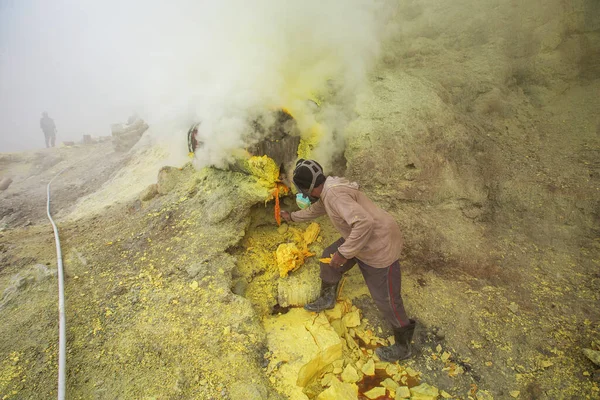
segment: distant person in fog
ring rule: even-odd
[[[40,121],[40,126],[45,136],[45,140],[46,148],[49,148],[50,146],[55,147],[56,131],[56,127],[53,119],[49,117],[47,112],[44,112]]]

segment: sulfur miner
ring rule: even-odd
[[[341,177],[325,176],[321,166],[316,161],[300,159],[297,163],[293,176],[293,181],[298,191],[297,203],[301,210],[291,213],[281,210],[281,217],[288,222],[299,222],[308,221],[327,214],[331,221],[342,237],[325,249],[322,258],[331,258],[330,263],[320,262],[320,275],[322,282],[320,298],[304,306],[307,310],[317,312],[335,307],[339,284],[343,274],[358,264],[372,297],[379,309],[393,326],[395,341],[393,345],[376,348],[376,352],[381,360],[391,362],[408,358],[412,355],[411,342],[416,323],[407,317],[401,296],[401,274],[399,260],[403,242],[401,231],[392,216],[375,205],[359,188],[358,184]]]

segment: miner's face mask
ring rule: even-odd
[[[302,193],[298,193],[296,196],[296,202],[299,208],[301,209],[305,209],[309,207],[312,203],[311,199]]]

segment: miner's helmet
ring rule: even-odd
[[[293,182],[297,190],[301,193],[307,196],[310,196],[313,189],[321,184],[325,181],[323,170],[320,164],[313,160],[298,159],[293,175]]]

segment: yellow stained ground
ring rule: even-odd
[[[283,315],[265,317],[263,322],[267,335],[267,342],[270,352],[267,373],[271,382],[278,391],[292,400],[307,400],[316,393],[323,392],[321,399],[330,399],[336,396],[340,399],[352,399],[352,393],[356,393],[354,383],[362,381],[370,376],[371,386],[362,385],[365,392],[359,392],[361,398],[368,397],[368,393],[381,392],[391,398],[395,398],[395,391],[402,387],[414,389],[416,394],[425,386],[419,385],[421,373],[409,367],[380,361],[372,349],[375,345],[388,345],[387,341],[378,337],[368,326],[368,321],[362,319],[360,310],[353,305],[349,299],[338,300],[334,309],[318,314],[295,308]],[[429,391],[438,391],[438,389],[427,385]],[[351,369],[355,374],[343,373]]]

